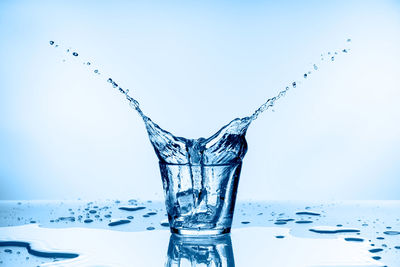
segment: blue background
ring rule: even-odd
[[[340,199],[400,199],[400,82],[400,2],[394,1],[97,1],[2,1],[0,6],[0,199],[140,198],[145,199],[163,199],[162,187],[156,157],[146,135],[143,123],[118,92],[105,82],[109,75],[139,100],[145,113],[161,126],[177,135],[194,138],[208,137],[233,118],[249,115],[267,99],[295,80],[302,82],[275,106],[275,112],[267,111],[250,127],[247,137],[249,150],[244,162],[239,189],[239,199],[270,200],[303,199],[327,200]],[[320,63],[320,54],[339,50],[351,47],[350,54],[338,56],[334,62],[325,62],[306,81],[302,77],[304,72],[312,69],[312,63]],[[80,54],[74,58],[64,53],[68,47]],[[56,49],[49,45],[50,39],[61,45]],[[95,67],[101,71],[101,76],[93,74]],[[82,65],[87,61],[93,64],[89,67]],[[352,39],[350,45],[344,41],[348,38]]]

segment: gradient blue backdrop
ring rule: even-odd
[[[13,1],[2,0],[0,8],[0,199],[140,198],[145,199],[162,199],[163,195],[156,157],[146,135],[143,123],[122,97],[104,81],[108,76],[97,77],[82,62],[87,59],[104,74],[110,75],[124,87],[129,88],[141,103],[143,110],[164,128],[178,135],[192,138],[207,137],[233,118],[249,115],[262,103],[294,80],[303,80],[301,75],[319,61],[319,54],[346,48],[345,39],[352,38],[350,54],[337,58],[333,64],[323,64],[319,70],[279,102],[274,112],[265,112],[250,128],[247,136],[249,150],[244,162],[238,199],[324,199],[399,199],[400,193],[400,48],[400,3],[396,1]],[[79,52],[77,59],[49,46],[49,39]]]

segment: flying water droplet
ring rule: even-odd
[[[54,41],[51,41],[49,42],[51,46],[52,45],[54,44]]]
[[[335,59],[335,57],[333,55],[331,58],[331,61],[334,61]]]
[[[293,82],[292,85],[293,88],[296,88],[296,84],[297,86],[296,82]]]
[[[77,55],[78,57],[78,53],[77,52],[73,52],[72,55],[76,57]]]
[[[314,70],[318,70],[318,67],[315,63],[313,66]]]

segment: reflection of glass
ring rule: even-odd
[[[192,267],[197,266],[233,267],[235,266],[230,234],[217,236],[218,237],[194,237],[180,236],[173,234],[171,234],[168,250],[168,258],[165,267],[170,267],[177,266],[181,267],[188,266]]]
[[[164,190],[167,210],[170,225],[172,233],[188,235],[215,235],[229,233],[231,227],[240,173],[241,167],[241,162],[233,164],[219,165],[200,165],[178,164],[169,164],[160,162],[160,167]]]

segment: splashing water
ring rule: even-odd
[[[149,138],[160,161],[165,163],[176,164],[207,165],[220,164],[229,164],[241,161],[247,152],[247,144],[245,138],[246,132],[251,122],[257,119],[260,114],[273,107],[278,100],[284,96],[292,88],[296,88],[299,82],[293,81],[290,86],[287,86],[275,96],[269,99],[264,103],[250,116],[242,118],[236,118],[222,128],[209,138],[188,139],[183,137],[178,137],[163,129],[146,116],[141,109],[138,101],[129,95],[129,89],[124,89],[117,84],[111,77],[106,80],[110,84],[126,97],[131,107],[135,109],[144,121],[148,134]],[[339,52],[327,53],[333,62],[336,56],[330,56],[333,54],[337,55]],[[313,71],[317,71],[319,68],[317,64],[312,64]],[[306,79],[313,72],[309,71],[302,76]],[[49,41],[50,45],[56,47],[60,46],[53,41]],[[349,49],[342,49],[342,53],[348,53]],[[78,53],[73,51],[72,55],[78,58]],[[94,69],[94,73],[101,75],[98,69]],[[83,63],[88,66],[93,65],[87,61]],[[71,48],[66,49],[67,54]],[[351,38],[345,41],[351,42]],[[323,60],[323,54],[321,54],[321,60]]]

